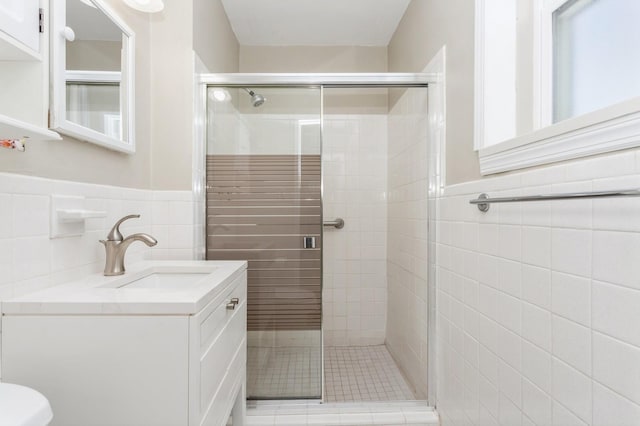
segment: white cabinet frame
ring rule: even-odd
[[[10,2],[11,4],[4,7],[0,5],[0,60],[25,61],[42,61],[43,57],[42,52],[42,45],[43,39],[40,32],[41,21],[44,17],[44,10],[41,4],[41,0],[22,0],[19,2]],[[20,10],[11,10],[12,6]]]
[[[117,139],[70,121],[67,116],[66,93],[66,40],[63,34],[66,24],[66,0],[57,0],[52,2],[51,19],[51,38],[50,113],[50,127],[60,133],[113,150],[130,154],[135,153],[135,93],[134,89],[135,71],[135,34],[123,20],[102,0],[91,0],[93,4],[115,23],[124,34],[123,41],[122,66],[120,89],[122,122],[122,140]]]

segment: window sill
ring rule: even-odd
[[[640,97],[607,108],[563,121],[522,136],[479,150],[481,174],[488,175],[563,161],[640,146]]]

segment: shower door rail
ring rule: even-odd
[[[397,88],[426,87],[431,83],[437,83],[440,77],[436,74],[422,73],[307,73],[303,74],[295,73],[268,73],[264,74],[244,73],[223,74],[203,74],[200,78],[200,84],[209,86],[232,87],[322,87],[327,88],[350,87],[370,87]]]

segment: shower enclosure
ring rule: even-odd
[[[426,87],[429,76],[421,74],[352,75],[206,75],[208,112],[206,170],[206,258],[212,260],[248,260],[248,330],[247,399],[259,400],[307,399],[327,402],[426,399],[427,318],[426,253],[427,212],[426,193],[406,195],[426,185]],[[344,218],[344,229],[334,227],[338,218]],[[415,224],[421,236],[407,235]]]

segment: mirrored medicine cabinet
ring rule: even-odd
[[[66,135],[111,149],[127,153],[135,153],[134,84],[134,64],[135,34],[103,0],[57,0],[51,3],[51,25],[50,128]]]

